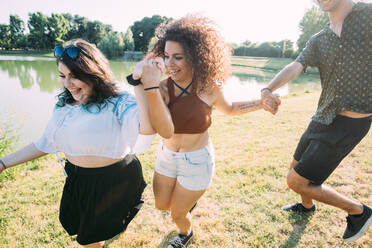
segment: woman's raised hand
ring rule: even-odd
[[[144,86],[144,88],[154,87],[159,86],[160,81],[164,70],[165,70],[165,66],[164,61],[162,58],[158,57],[154,58],[146,58],[143,60],[142,69],[141,81]]]

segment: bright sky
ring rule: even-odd
[[[285,39],[289,39],[295,42],[299,36],[299,30],[298,25],[305,12],[314,4],[314,0],[259,0],[255,1],[245,0],[130,0],[34,0],[5,0],[0,9],[0,23],[9,24],[9,15],[14,14],[18,15],[26,22],[28,19],[28,13],[37,12],[39,11],[48,16],[52,13],[69,13],[73,15],[77,14],[86,17],[92,21],[97,20],[103,23],[112,25],[115,31],[125,32],[129,26],[147,16],[150,17],[155,14],[169,17],[178,18],[183,16],[188,13],[199,13],[212,19],[220,26],[223,35],[227,41],[238,43],[248,40],[255,42],[272,41],[279,41]]]

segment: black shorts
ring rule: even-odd
[[[143,177],[141,164],[135,155],[127,155],[123,160],[108,166],[97,168],[83,168],[66,161],[65,168],[68,175],[64,187],[60,207],[60,213],[59,218],[62,225],[69,235],[73,235],[77,234],[77,242],[82,245],[85,245],[109,239],[124,231],[130,222],[138,212],[142,204],[142,194],[146,185]]]
[[[353,149],[363,138],[368,132],[371,125],[371,118],[351,118],[339,115],[338,114],[330,125],[326,125],[313,121],[311,121],[307,129],[302,136],[294,154],[294,159],[300,162],[298,162],[294,169],[299,175],[309,180],[315,184],[321,185],[337,167],[345,156],[350,153]]]

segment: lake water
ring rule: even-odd
[[[5,122],[14,127],[18,132],[20,138],[17,146],[22,146],[38,138],[42,133],[46,124],[50,117],[56,100],[56,96],[60,91],[61,86],[58,80],[58,74],[55,59],[40,57],[0,56],[0,124]],[[264,71],[252,68],[234,68],[232,77],[228,81],[224,89],[226,97],[232,101],[241,101],[249,99],[258,99],[260,95],[260,89],[266,85],[275,75],[276,71]],[[319,76],[301,76],[292,83],[288,84],[277,91],[280,95],[286,95],[292,93],[307,91],[316,91],[320,89]],[[123,88],[133,93],[132,88],[125,83],[125,78],[131,71],[134,66],[134,62],[123,62],[111,61],[110,64],[117,81],[121,83]]]

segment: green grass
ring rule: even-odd
[[[278,247],[315,247],[344,248],[371,247],[372,237],[371,230],[353,245],[342,241],[342,235],[346,225],[344,212],[328,205],[317,203],[318,209],[313,216],[299,216],[281,211],[281,206],[298,201],[299,197],[286,187],[286,176],[293,152],[300,136],[306,127],[316,107],[319,93],[303,93],[283,98],[280,111],[275,117],[263,111],[259,111],[241,116],[228,117],[214,111],[213,122],[210,132],[216,153],[216,173],[210,188],[202,198],[193,213],[193,225],[195,236],[189,247],[193,248],[200,247],[216,248],[227,247],[235,248]],[[0,183],[0,247],[79,247],[75,241],[65,233],[58,220],[58,206],[64,179],[63,173],[54,158],[42,162],[43,166],[35,170],[24,169],[14,180]],[[109,245],[113,247],[150,247],[161,248],[166,247],[166,241],[176,235],[176,228],[172,221],[168,212],[162,212],[155,209],[151,183],[154,166],[155,150],[160,138],[157,138],[149,151],[139,156],[143,164],[145,179],[149,184],[145,190],[146,204],[130,225],[127,231]],[[372,170],[372,137],[371,132],[342,163],[326,183],[343,194],[372,206],[371,192]]]

